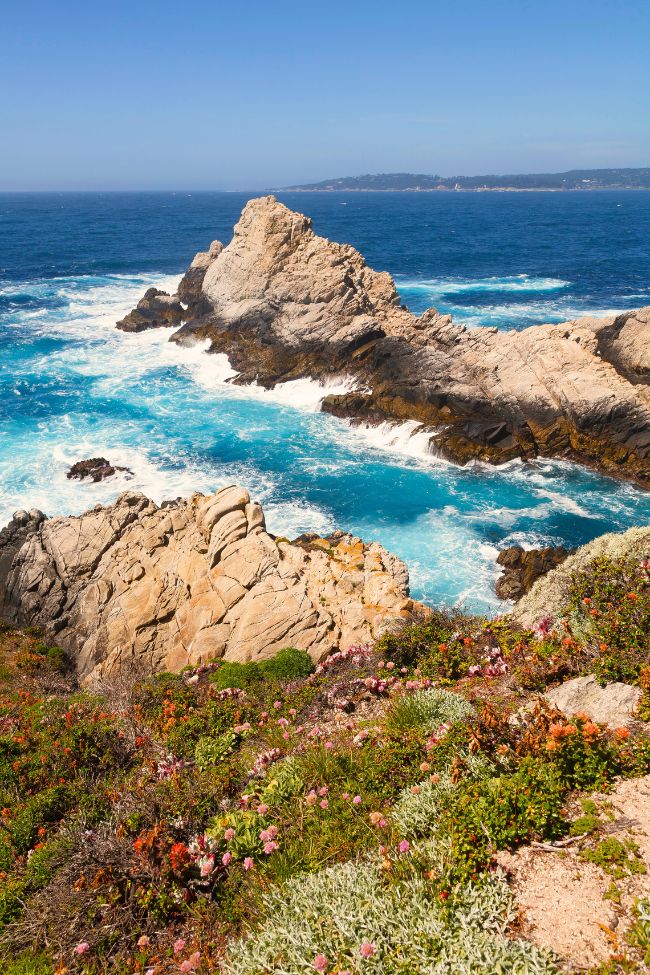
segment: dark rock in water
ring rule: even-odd
[[[118,472],[124,472],[133,477],[133,472],[129,468],[113,465],[105,458],[99,457],[80,461],[74,464],[67,473],[67,479],[80,479],[91,478],[93,482],[99,482],[113,475]]]
[[[503,572],[496,584],[496,592],[500,599],[517,600],[527,593],[537,579],[562,563],[576,549],[570,549],[560,546],[541,549],[525,550],[518,546],[512,546],[500,551],[496,562],[503,567]]]
[[[185,311],[178,296],[169,294],[153,287],[148,289],[134,310],[117,323],[117,328],[127,332],[139,332],[149,329],[161,327],[180,326],[185,316]]]

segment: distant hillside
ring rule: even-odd
[[[423,191],[464,190],[479,191],[576,190],[631,189],[650,189],[650,168],[572,170],[561,173],[443,177],[438,175],[399,173],[366,175],[325,180],[321,182],[284,187],[284,191]]]

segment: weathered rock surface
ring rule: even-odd
[[[117,328],[126,332],[139,332],[149,329],[160,327],[179,326],[185,318],[185,313],[179,297],[152,287],[148,289],[134,310],[117,323]]]
[[[212,262],[217,258],[223,249],[223,244],[218,241],[213,241],[208,251],[204,252],[197,252],[190,266],[180,282],[177,291],[179,299],[188,306],[189,312],[195,312],[202,299],[202,292],[203,282],[207,271]]]
[[[358,391],[324,399],[323,409],[337,415],[375,421],[417,420],[431,433],[431,449],[460,464],[473,459],[497,462],[540,455],[568,457],[650,484],[650,308],[601,319],[592,318],[507,332],[489,328],[465,329],[431,308],[417,318],[403,306],[390,275],[371,270],[356,249],[317,237],[308,218],[290,210],[269,196],[248,202],[227,247],[216,244],[196,257],[178,292],[188,305],[184,324],[171,338],[181,344],[209,338],[211,352],[227,353],[240,382],[258,382],[265,386],[300,377],[352,376]]]
[[[15,556],[32,534],[37,531],[40,525],[45,519],[45,515],[37,509],[32,509],[28,512],[23,510],[16,511],[8,524],[0,530],[0,616],[11,615],[11,610],[6,589],[6,581],[11,569],[12,563]]]
[[[500,551],[496,562],[503,567],[503,571],[495,586],[498,597],[505,600],[518,600],[530,589],[536,580],[563,562],[573,550],[560,546],[549,547],[542,549],[525,550],[518,546],[511,546]]]
[[[604,686],[599,685],[594,676],[584,676],[567,681],[543,695],[547,702],[570,717],[583,713],[596,723],[607,724],[612,728],[627,727],[633,722],[635,713],[642,695],[641,688],[614,681]]]
[[[38,521],[23,538],[15,525],[6,531],[5,548],[0,547],[0,562],[6,571],[6,591],[13,619],[46,627],[74,660],[81,677],[97,676],[137,661],[148,670],[175,670],[213,658],[244,661],[265,658],[290,645],[308,650],[315,661],[337,647],[368,641],[388,624],[409,616],[415,604],[409,598],[407,569],[402,562],[379,546],[342,534],[295,544],[275,539],[266,532],[263,511],[242,488],[232,486],[207,497],[199,494],[159,507],[140,493],[124,492],[112,506],[94,508],[81,516]]]
[[[89,477],[95,483],[102,481],[118,472],[124,472],[131,475],[134,473],[130,469],[122,466],[113,465],[106,458],[100,457],[79,461],[72,465],[66,475],[67,479],[77,479],[82,480]]]
[[[514,606],[511,614],[514,622],[525,628],[533,628],[544,618],[552,625],[558,617],[566,603],[572,575],[585,567],[596,558],[605,557],[613,559],[626,558],[650,559],[650,527],[631,528],[623,533],[608,533],[579,548],[560,565],[535,582],[528,593]]]

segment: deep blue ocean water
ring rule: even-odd
[[[342,527],[386,544],[410,564],[413,593],[432,602],[463,603],[474,609],[494,610],[495,551],[504,544],[580,544],[606,531],[650,522],[650,494],[561,461],[459,469],[424,455],[419,438],[403,430],[358,430],[317,412],[319,393],[306,381],[272,393],[229,386],[223,362],[198,350],[180,350],[168,342],[168,330],[127,336],[113,326],[151,284],[172,288],[195,252],[216,238],[227,241],[247,195],[206,193],[0,195],[0,524],[18,507],[40,507],[49,514],[78,513],[98,501],[110,501],[126,486],[143,490],[157,500],[240,481],[265,505],[270,530],[285,535]],[[605,193],[437,194],[278,194],[285,203],[312,216],[317,232],[358,247],[372,266],[393,273],[406,303],[417,312],[432,304],[470,325],[491,324],[509,328],[650,304],[650,192]],[[68,481],[64,475],[72,461],[99,454],[131,468],[136,476],[93,485]]]

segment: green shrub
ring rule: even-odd
[[[195,748],[195,760],[199,769],[203,771],[211,767],[219,765],[226,757],[232,753],[237,742],[238,737],[235,732],[231,731],[215,737],[204,736],[199,739]]]
[[[650,965],[650,896],[638,901],[635,907],[636,920],[634,924],[630,929],[628,933],[628,942],[633,946],[640,949],[644,952],[643,958],[646,965]]]
[[[266,680],[288,681],[306,677],[314,671],[314,664],[306,651],[293,648],[285,648],[272,658],[244,663],[224,661],[209,679],[220,689],[235,688],[246,690]]]
[[[456,610],[433,610],[431,615],[422,620],[402,626],[396,633],[387,633],[377,641],[376,650],[382,657],[400,667],[414,667],[431,661],[431,656],[441,644],[447,646],[455,642],[454,638],[461,626],[467,626],[469,619]],[[462,662],[453,651],[448,662],[449,677],[453,679],[453,674],[458,670],[457,677],[461,676]]]
[[[570,586],[567,609],[571,617],[572,628],[579,638],[593,647],[594,659],[593,672],[604,682],[610,681],[637,682],[642,667],[647,663],[650,652],[650,578],[647,567],[635,559],[613,559],[601,557],[594,560],[585,568],[573,574]]]
[[[284,648],[276,656],[264,661],[260,664],[264,677],[285,681],[308,677],[314,671],[314,664],[309,655],[306,651],[294,648]]]
[[[441,725],[463,721],[474,713],[474,707],[462,696],[442,689],[431,688],[400,696],[394,701],[385,719],[388,730],[396,733],[413,730],[420,730],[423,734],[428,735]]]
[[[45,823],[57,822],[61,818],[74,802],[73,792],[67,786],[56,786],[46,790],[31,798],[27,802],[9,825],[9,833],[16,851],[20,854],[26,853],[32,847],[37,835],[38,828]]]
[[[3,960],[1,969],[2,975],[53,975],[55,967],[51,960],[44,954],[34,954],[30,950],[10,959]]]
[[[646,872],[646,868],[640,856],[638,846],[632,839],[620,840],[614,836],[609,836],[602,840],[596,847],[582,850],[580,855],[583,859],[595,864],[616,879],[620,879],[630,874],[641,874]]]

